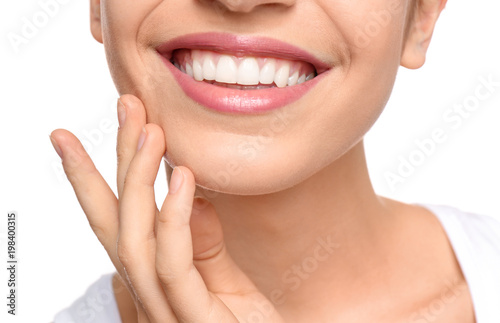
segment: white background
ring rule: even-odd
[[[91,231],[69,183],[60,171],[60,162],[50,143],[48,135],[55,128],[67,128],[84,140],[85,133],[99,130],[103,122],[112,123],[111,130],[91,145],[91,156],[107,180],[114,185],[116,160],[114,153],[116,128],[115,102],[117,95],[109,75],[102,46],[91,38],[88,23],[88,1],[68,0],[40,31],[16,52],[7,37],[8,33],[20,33],[24,17],[30,19],[41,10],[37,0],[4,1],[0,6],[1,79],[0,158],[0,258],[4,267],[6,259],[6,216],[8,211],[18,211],[18,250],[19,266],[18,315],[14,318],[6,314],[7,273],[0,269],[0,322],[49,322],[57,311],[67,306],[103,273],[111,272],[113,268],[104,251]],[[492,215],[500,219],[499,188],[500,178],[500,157],[498,141],[500,137],[500,86],[489,100],[480,101],[480,107],[455,130],[443,120],[443,112],[473,95],[481,77],[491,76],[500,83],[500,19],[500,2],[492,0],[451,0],[443,13],[437,27],[425,67],[416,71],[401,69],[391,100],[381,118],[366,137],[368,160],[375,188],[381,194],[408,202],[422,202],[452,205],[465,210]],[[429,138],[436,126],[446,131],[447,139],[409,176],[392,191],[384,177],[385,172],[398,172],[398,155],[407,158],[417,147],[414,141]],[[162,196],[167,192],[164,184],[157,194]]]

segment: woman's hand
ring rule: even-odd
[[[62,158],[63,167],[94,232],[105,249],[132,296],[136,306],[139,322],[283,322],[272,305],[233,261],[226,250],[223,240],[222,229],[214,208],[208,201],[198,198],[194,199],[195,179],[190,170],[182,166],[176,167],[170,180],[169,192],[160,210],[156,207],[153,185],[166,147],[164,134],[161,128],[154,124],[146,124],[146,114],[142,102],[134,96],[126,95],[119,100],[118,106],[120,124],[117,143],[118,169],[117,175],[118,199],[104,180],[76,137],[66,130],[58,129],[51,134],[51,139]]]

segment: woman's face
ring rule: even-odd
[[[133,93],[145,103],[149,122],[158,124],[164,130],[167,146],[166,160],[171,166],[182,165],[192,170],[199,185],[213,190],[234,194],[263,194],[285,189],[299,183],[336,160],[359,142],[381,113],[390,95],[403,52],[405,33],[410,8],[407,0],[340,1],[332,0],[181,0],[101,0],[102,36],[112,76],[120,94]],[[238,89],[223,87],[225,82],[235,82],[239,83],[271,80],[272,89]],[[202,74],[206,80],[217,76],[218,84],[196,81]],[[184,69],[195,69],[192,77],[173,66],[172,62]],[[282,86],[304,80],[312,72],[318,76],[299,84]],[[216,65],[222,56],[227,61],[220,67]]]

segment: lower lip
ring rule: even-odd
[[[275,87],[267,89],[245,90],[227,88],[214,85],[201,81],[197,81],[193,78],[177,69],[169,60],[160,55],[167,67],[171,72],[180,86],[187,95],[202,106],[221,112],[237,113],[244,114],[252,114],[261,113],[280,108],[293,102],[299,99],[312,89],[327,72],[321,74],[310,80],[303,83],[282,88]]]

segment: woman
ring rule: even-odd
[[[382,111],[390,95],[399,65],[412,69],[421,67],[438,17],[446,0],[384,0],[357,2],[322,0],[239,0],[158,1],[91,0],[91,27],[94,38],[104,44],[112,76],[121,97],[118,103],[118,198],[109,188],[74,135],[64,130],[55,130],[50,137],[90,223],[118,271],[113,280],[109,274],[88,289],[87,298],[105,289],[114,290],[115,302],[88,316],[84,297],[56,316],[56,322],[86,321],[171,322],[500,322],[499,293],[500,224],[492,218],[464,213],[449,207],[409,205],[375,195],[371,185],[364,156],[363,137]],[[158,211],[154,199],[153,185],[163,156],[165,160],[170,188],[168,195]]]

